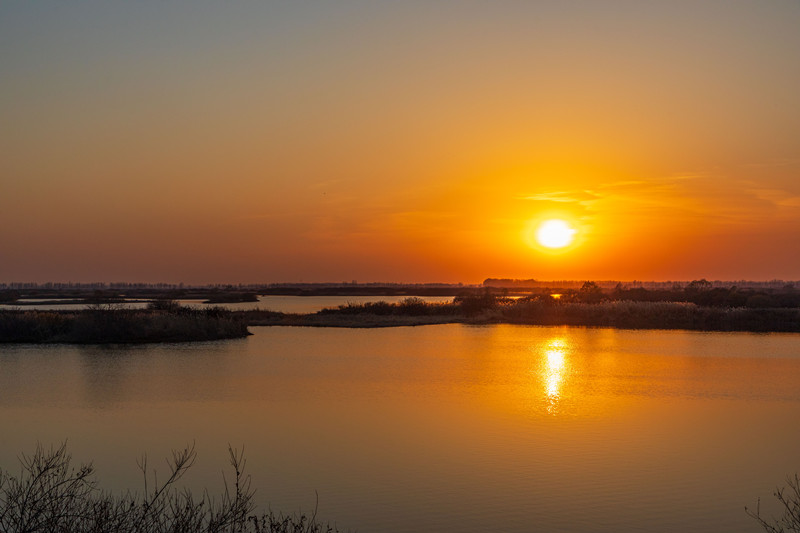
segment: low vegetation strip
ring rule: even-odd
[[[141,343],[197,341],[237,338],[249,335],[247,326],[292,326],[366,328],[425,325],[450,323],[489,324],[501,323],[552,326],[560,325],[638,329],[678,329],[707,331],[800,332],[800,307],[769,308],[704,306],[688,302],[605,300],[584,301],[555,299],[549,295],[515,299],[500,297],[488,292],[457,297],[451,303],[430,303],[412,296],[398,303],[376,302],[352,303],[307,314],[294,314],[263,310],[232,311],[217,307],[205,309],[183,307],[172,301],[156,301],[146,309],[124,309],[115,304],[102,304],[84,311],[34,311],[14,310],[0,311],[0,342],[35,343]]]
[[[590,303],[578,301],[559,301],[548,296],[516,299],[501,298],[487,293],[456,298],[452,303],[428,303],[416,298],[409,298],[399,303],[375,302],[360,304],[349,304],[305,315],[285,314],[257,310],[246,312],[246,320],[251,325],[275,325],[325,327],[383,327],[451,323],[488,324],[501,323],[555,326],[560,325],[620,328],[625,329],[679,329],[709,331],[800,332],[800,308],[788,308],[711,307],[685,302],[656,302],[603,300]]]
[[[111,305],[81,311],[65,312],[8,310],[0,312],[0,342],[13,343],[72,343],[81,344],[170,342],[201,341],[244,337],[249,335],[246,322],[242,318],[227,310],[216,308],[200,310],[173,305],[156,305],[146,309],[121,309]]]
[[[570,303],[549,305],[538,302],[521,302],[499,309],[501,319],[513,323],[547,325],[572,325],[634,329],[679,329],[709,331],[793,332],[800,332],[800,309],[770,309],[703,307],[691,303],[610,301],[593,304],[581,303]]]

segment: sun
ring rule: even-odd
[[[559,219],[549,219],[541,223],[536,230],[535,237],[538,243],[547,248],[556,249],[565,247],[571,244],[575,237],[577,231],[569,225],[566,221]]]

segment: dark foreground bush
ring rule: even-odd
[[[800,533],[800,477],[796,473],[794,477],[790,477],[787,482],[789,486],[775,490],[774,496],[778,501],[782,507],[783,515],[778,518],[767,519],[761,515],[760,504],[760,499],[757,505],[755,511],[745,508],[747,514],[753,518],[769,533]]]
[[[166,309],[123,309],[110,306],[106,308],[98,307],[76,312],[28,311],[0,311],[0,342],[67,343],[129,343],[199,341],[243,337],[249,335],[246,322],[231,312],[220,308],[196,309],[177,306]]]
[[[123,533],[190,533],[199,532],[306,533],[335,532],[335,528],[317,523],[315,517],[275,515],[272,511],[254,514],[253,493],[250,478],[243,473],[245,462],[241,453],[229,448],[231,466],[234,472],[231,484],[225,479],[225,492],[215,500],[205,492],[198,500],[188,489],[178,490],[176,484],[193,464],[196,456],[193,446],[173,454],[169,475],[163,483],[148,484],[146,457],[139,463],[145,482],[143,494],[129,492],[119,496],[98,490],[92,464],[71,467],[71,458],[63,444],[57,448],[46,451],[40,446],[32,456],[21,456],[21,474],[16,478],[0,467],[0,530],[4,533],[82,533],[86,532]]]

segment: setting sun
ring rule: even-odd
[[[562,248],[572,243],[576,232],[568,223],[563,220],[557,219],[551,219],[543,222],[536,231],[536,239],[539,244],[548,248]]]

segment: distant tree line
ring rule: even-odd
[[[579,301],[587,296],[587,292],[602,300],[615,300],[661,302],[689,302],[700,306],[715,307],[777,308],[795,308],[800,307],[800,293],[791,283],[780,289],[767,290],[742,288],[736,286],[726,287],[715,287],[705,279],[691,281],[684,288],[676,287],[665,289],[646,289],[642,287],[627,288],[620,284],[609,292],[597,292],[598,287],[591,282],[586,282],[577,295]]]

